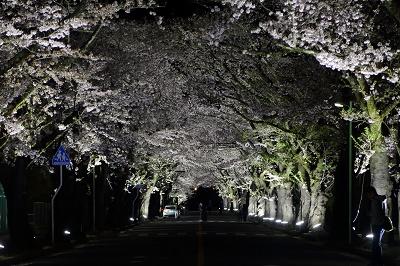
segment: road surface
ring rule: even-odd
[[[59,253],[25,262],[18,265],[159,265],[212,266],[270,266],[297,265],[312,266],[364,266],[368,264],[367,258],[363,258],[352,254],[335,250],[290,236],[266,226],[249,223],[240,223],[232,216],[216,216],[209,216],[209,222],[200,222],[197,216],[189,216],[176,220],[166,220],[143,224],[120,232],[116,235],[77,246],[72,249]]]

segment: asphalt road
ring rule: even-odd
[[[149,265],[222,266],[281,266],[286,265],[329,266],[333,265],[348,266],[368,265],[367,259],[347,253],[334,250],[296,238],[290,236],[265,226],[248,223],[239,223],[231,216],[211,216],[207,222],[200,222],[197,216],[190,216],[175,220],[166,220],[143,224],[121,232],[116,236],[112,236],[96,241],[92,241],[67,251],[36,259],[19,265]]]

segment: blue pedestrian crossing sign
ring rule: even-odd
[[[58,149],[56,153],[53,157],[52,160],[52,164],[53,166],[57,166],[70,165],[71,162],[70,159],[63,146],[61,145]]]

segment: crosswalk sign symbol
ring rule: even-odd
[[[63,146],[60,146],[57,151],[55,155],[53,156],[52,161],[52,165],[55,166],[69,165],[71,163],[70,159]]]

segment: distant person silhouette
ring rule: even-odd
[[[200,217],[202,221],[206,221],[207,219],[207,206],[205,204],[201,203],[199,205]]]

